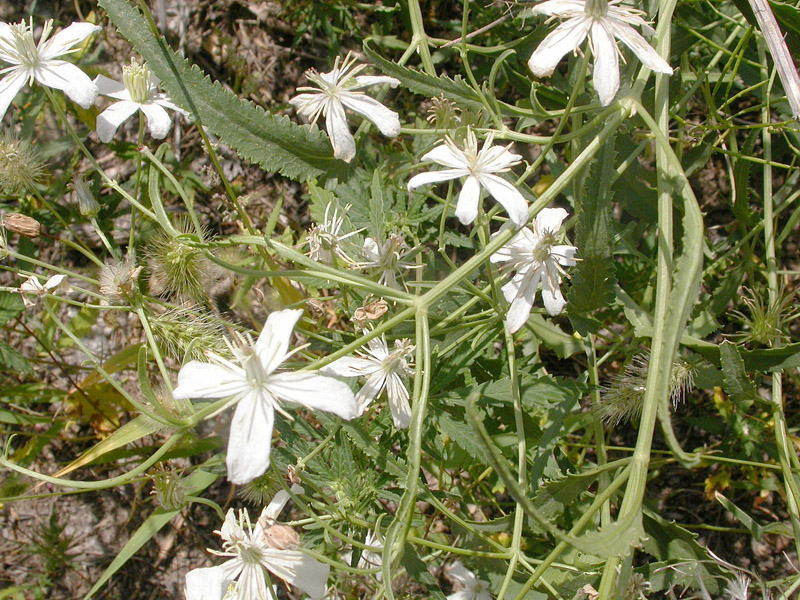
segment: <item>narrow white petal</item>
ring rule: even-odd
[[[44,288],[36,276],[31,276],[18,287],[19,291],[22,292],[39,293],[44,291]]]
[[[137,103],[130,101],[120,101],[111,105],[96,117],[96,131],[99,139],[104,143],[110,142],[120,125],[135,113],[140,108]]]
[[[343,357],[324,367],[320,370],[322,374],[331,376],[348,377],[357,377],[370,375],[376,371],[381,370],[381,365],[375,361],[356,357]]]
[[[564,266],[575,266],[576,264],[575,256],[577,252],[577,248],[573,246],[565,245],[552,246],[551,251],[553,257],[558,263]]]
[[[266,547],[263,551],[263,564],[267,569],[286,582],[296,587],[306,594],[313,600],[320,600],[325,594],[326,586],[330,571],[330,566],[300,552],[293,550],[278,550]]]
[[[240,561],[228,561],[227,563],[214,567],[193,569],[186,574],[184,591],[186,600],[222,600],[229,584],[233,581],[240,571],[231,569],[229,565],[236,562],[240,568]]]
[[[408,428],[411,420],[411,409],[409,403],[409,393],[398,374],[389,374],[386,381],[387,395],[395,427],[399,429],[403,429]]]
[[[464,566],[460,560],[457,560],[446,567],[446,574],[449,579],[456,581],[465,587],[473,587],[477,580],[476,576]]]
[[[302,93],[288,101],[294,106],[300,115],[309,120],[315,119],[320,112],[324,109],[327,99],[324,95],[317,93]]]
[[[566,303],[559,287],[560,281],[560,276],[557,270],[554,266],[547,265],[547,269],[549,276],[542,276],[542,296],[543,302],[547,311],[551,316],[555,316],[561,313]]]
[[[28,78],[27,72],[23,69],[12,71],[0,81],[0,119],[3,118],[10,104],[19,91],[23,88]]]
[[[160,93],[153,98],[152,102],[162,107],[176,112],[180,114],[185,117],[189,117],[190,113],[171,101],[171,100],[166,94]]]
[[[76,45],[81,42],[94,33],[100,31],[102,27],[86,22],[76,22],[55,34],[53,37],[46,41],[40,52],[41,60],[48,60],[67,53]]]
[[[268,506],[263,509],[259,519],[265,518],[271,521],[276,520],[291,497],[285,490],[279,490],[276,494]],[[304,489],[296,483],[291,486],[291,491],[295,494],[300,494],[304,493]]]
[[[316,410],[321,410],[335,414],[347,420],[354,418],[360,414],[353,393],[346,384],[338,380],[314,373],[306,372],[286,372],[271,375],[267,384],[269,391],[280,400],[295,403]]]
[[[387,84],[392,87],[396,87],[401,84],[400,80],[389,76],[355,76],[356,85],[346,88],[349,90],[353,90],[381,84]]]
[[[517,188],[509,182],[498,176],[489,174],[484,174],[480,176],[480,182],[487,190],[506,210],[511,221],[516,225],[521,227],[528,221],[528,207],[527,202]]]
[[[245,563],[241,574],[238,579],[236,591],[236,598],[244,600],[246,599],[271,600],[271,596],[268,591],[264,572],[260,564]]]
[[[157,139],[161,139],[165,138],[172,124],[171,118],[165,109],[160,105],[153,103],[141,104],[140,108],[147,118],[148,127],[153,138]]]
[[[574,12],[583,12],[585,9],[585,0],[549,0],[535,5],[530,13],[536,15],[544,15],[548,16],[568,14]]]
[[[529,272],[519,279],[517,294],[514,298],[507,314],[506,325],[509,332],[513,333],[519,330],[527,321],[534,302],[541,274],[541,269]]]
[[[602,105],[607,106],[612,102],[619,88],[620,83],[619,76],[618,53],[616,43],[613,37],[604,27],[605,21],[601,21],[594,24],[592,28],[592,47],[595,54],[593,70],[593,83]]]
[[[263,393],[251,392],[243,397],[238,404],[231,424],[226,461],[229,482],[236,484],[245,484],[264,474],[269,466],[274,419],[274,411],[270,399]]]
[[[434,148],[422,156],[420,160],[423,162],[428,161],[432,161],[449,168],[462,170],[466,172],[469,168],[469,164],[463,153],[455,150],[448,144],[443,144]]]
[[[49,290],[53,289],[57,287],[68,277],[64,274],[57,274],[50,277],[43,286],[45,290]]]
[[[182,367],[178,375],[178,385],[173,392],[173,398],[178,399],[200,398],[207,399],[223,398],[245,392],[251,387],[247,380],[243,371],[229,368],[221,365],[196,361],[191,361]]]
[[[375,124],[383,135],[390,137],[394,137],[399,134],[401,125],[397,113],[387,108],[376,100],[368,96],[359,94],[342,94],[341,99],[342,104],[348,108],[362,115]]]
[[[473,222],[477,216],[480,196],[480,184],[478,179],[474,176],[469,176],[465,181],[458,198],[455,213],[462,224],[467,225]]]
[[[294,327],[304,312],[300,309],[294,310],[287,309],[273,312],[269,315],[255,345],[256,352],[267,374],[271,373],[285,360]]]
[[[568,216],[568,212],[562,208],[544,208],[536,215],[536,225],[539,231],[543,232],[545,231],[556,232],[560,229],[563,222]]]
[[[541,42],[528,61],[529,68],[538,78],[551,75],[563,56],[577,48],[586,38],[592,23],[591,17],[586,16],[577,16],[562,23]]]
[[[93,103],[99,92],[98,88],[84,72],[73,64],[63,61],[50,61],[35,69],[34,77],[40,84],[61,90],[73,101],[82,107],[88,109]]]
[[[386,382],[387,378],[386,373],[381,369],[375,372],[370,376],[356,396],[356,402],[359,410],[359,414],[363,414],[366,409],[381,392]]]
[[[98,89],[100,94],[121,100],[131,100],[130,94],[125,87],[123,83],[117,81],[109,78],[103,75],[99,75],[95,77],[94,82]]]
[[[521,156],[510,151],[507,147],[498,146],[494,146],[481,151],[479,161],[481,173],[495,173],[503,171],[523,160]]]
[[[417,174],[409,180],[407,186],[409,191],[412,191],[418,187],[432,183],[436,183],[453,179],[464,176],[468,174],[468,170],[459,168],[460,169],[446,169],[439,171],[433,171]]]
[[[331,100],[328,105],[326,119],[326,129],[330,138],[334,151],[334,157],[349,163],[354,158],[356,151],[355,141],[353,136],[350,132],[343,106],[338,100]]]
[[[673,70],[670,66],[643,37],[638,32],[628,25],[619,21],[614,21],[612,26],[614,35],[630,48],[643,64],[652,70],[661,73],[672,74]]]

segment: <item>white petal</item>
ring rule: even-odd
[[[517,295],[512,302],[506,317],[506,325],[509,332],[513,333],[521,329],[527,321],[534,301],[541,273],[538,269],[536,271],[527,273],[520,283]]]
[[[173,398],[178,399],[200,398],[209,399],[222,398],[242,393],[251,388],[242,369],[230,368],[222,365],[192,361],[183,366],[178,375],[178,385],[173,392]]]
[[[355,76],[356,85],[346,88],[349,90],[353,90],[380,84],[388,84],[392,87],[396,87],[401,84],[400,80],[389,76]]]
[[[448,144],[443,144],[434,148],[421,157],[421,162],[432,161],[444,166],[454,169],[459,169],[468,172],[469,164],[463,153],[455,150]]]
[[[273,573],[286,582],[296,587],[309,596],[313,600],[319,600],[324,596],[330,571],[330,566],[300,552],[292,550],[278,550],[266,547],[263,551],[263,565]]]
[[[259,522],[263,517],[272,521],[276,520],[285,506],[292,497],[284,490],[280,490],[276,494],[268,506],[263,509],[259,519]],[[295,494],[300,494],[304,493],[304,489],[296,483],[291,486],[291,491]]]
[[[465,169],[458,168],[460,169],[446,169],[438,171],[434,171],[417,174],[408,181],[407,187],[409,191],[412,191],[418,187],[432,183],[436,183],[449,180],[467,175],[468,171]]]
[[[328,99],[324,95],[317,93],[303,93],[289,100],[289,101],[296,109],[301,116],[310,120],[314,119],[323,109]]]
[[[562,208],[544,208],[536,215],[536,226],[538,231],[542,232],[547,231],[555,233],[560,229],[563,222],[568,216],[568,212]]]
[[[576,263],[575,256],[577,252],[577,247],[566,245],[558,245],[551,248],[551,253],[554,259],[560,264],[564,266],[575,266]]]
[[[612,27],[614,35],[620,39],[624,44],[630,48],[643,64],[652,70],[661,73],[672,74],[673,70],[670,66],[642,36],[638,32],[628,25],[618,21],[614,21]]]
[[[389,374],[386,380],[387,395],[395,427],[399,429],[403,429],[408,428],[411,420],[411,409],[409,403],[409,393],[399,376],[396,374]]]
[[[109,78],[103,75],[99,75],[95,77],[94,82],[98,89],[100,94],[121,100],[131,100],[130,94],[123,83],[117,81]]]
[[[619,76],[618,52],[615,40],[604,26],[605,20],[592,25],[592,47],[595,54],[593,70],[593,83],[602,105],[607,106],[612,102],[620,86]]]
[[[562,23],[541,42],[528,61],[528,65],[533,74],[539,77],[551,75],[563,56],[569,52],[574,50],[585,40],[592,23],[591,17],[586,16],[577,16]]]
[[[228,566],[232,563],[239,563],[239,561],[229,561],[222,565],[213,567],[193,569],[186,574],[184,591],[186,600],[221,600],[224,596],[228,586],[238,574],[238,570],[234,571]]]
[[[20,292],[40,293],[44,291],[44,288],[36,276],[31,276],[26,279],[18,288]]]
[[[268,390],[280,400],[287,401],[316,410],[321,410],[335,414],[347,420],[354,418],[360,414],[353,393],[346,384],[338,380],[318,374],[307,372],[285,372],[272,375],[267,383]]]
[[[255,344],[256,352],[267,374],[271,373],[285,360],[294,327],[304,312],[300,309],[292,310],[273,311],[269,316]]]
[[[513,184],[496,175],[486,174],[480,175],[480,181],[488,191],[506,210],[511,221],[516,225],[521,227],[528,221],[528,208],[526,200]]]
[[[28,78],[27,72],[23,69],[9,72],[0,82],[0,119],[3,118],[10,104],[19,91],[23,88]]]
[[[382,105],[380,102],[368,96],[359,94],[342,94],[341,99],[342,104],[348,108],[362,115],[371,121],[376,125],[383,135],[390,137],[394,137],[398,135],[401,127],[398,114]]]
[[[535,5],[530,14],[539,15],[544,15],[548,16],[568,14],[574,12],[583,12],[585,9],[585,0],[549,0]]]
[[[67,53],[76,45],[84,40],[94,33],[100,31],[102,27],[86,22],[76,22],[55,34],[53,37],[46,41],[44,45],[40,51],[40,55],[43,60],[48,60]]]
[[[110,142],[120,125],[131,116],[139,109],[139,105],[134,102],[125,100],[114,103],[97,116],[96,121],[96,131],[99,139],[104,143]]]
[[[368,379],[356,396],[356,402],[359,409],[359,414],[362,414],[371,403],[381,392],[387,380],[386,373],[381,369],[374,372]]]
[[[566,303],[559,287],[560,281],[560,276],[555,266],[545,263],[549,275],[542,277],[542,297],[546,310],[551,316],[555,316],[561,313]]]
[[[50,290],[56,288],[68,277],[64,274],[57,274],[50,277],[43,286],[45,290]]]
[[[246,395],[239,401],[232,421],[227,450],[226,464],[228,472],[228,480],[235,484],[245,484],[264,474],[269,465],[274,419],[274,410],[270,399],[266,398],[264,393],[253,392]]]
[[[87,110],[93,103],[99,92],[98,88],[82,70],[70,63],[58,60],[59,61],[51,61],[36,68],[34,72],[34,77],[40,84],[61,90],[73,101]]]
[[[476,581],[476,578],[474,574],[466,568],[460,560],[457,560],[446,567],[446,574],[448,578],[457,582],[466,587],[473,586]]]
[[[375,361],[356,357],[343,357],[324,367],[319,371],[325,375],[344,377],[357,377],[370,375],[375,372],[381,369],[381,365]]]
[[[328,109],[326,117],[326,129],[330,138],[334,151],[334,157],[349,163],[354,158],[356,151],[354,136],[350,133],[349,128],[342,104],[337,100],[331,100],[328,105]]]
[[[148,127],[153,138],[157,139],[161,139],[165,138],[172,124],[171,118],[165,109],[160,105],[153,103],[141,104],[140,108],[147,118]]]
[[[455,213],[462,224],[467,225],[474,221],[478,213],[478,205],[480,197],[480,184],[477,178],[473,176],[469,176],[465,181],[458,198]]]
[[[190,113],[174,103],[171,100],[166,94],[160,93],[153,97],[152,102],[162,107],[167,109],[172,110],[184,116],[184,117],[188,117]]]
[[[479,161],[480,167],[480,171],[484,173],[494,173],[504,171],[522,160],[521,156],[510,151],[507,147],[497,146],[493,146],[488,148],[484,148],[480,153]]]
[[[241,574],[237,582],[236,595],[236,599],[259,599],[270,600],[271,596],[268,591],[264,572],[259,564],[245,563]]]

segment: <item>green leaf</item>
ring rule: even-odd
[[[487,462],[486,455],[474,431],[463,418],[453,418],[448,412],[444,412],[439,415],[438,420],[439,430],[446,435],[456,444],[466,452],[473,458],[483,464]]]
[[[23,355],[0,339],[0,371],[19,373],[32,373],[33,369]]]
[[[736,345],[726,340],[719,345],[720,361],[723,374],[723,386],[725,390],[732,398],[738,402],[749,404],[760,399],[755,386],[748,376],[745,370],[745,365],[743,360]]]
[[[370,45],[367,39],[363,44],[364,53],[376,67],[386,75],[397,78],[402,84],[413,92],[430,98],[443,96],[456,103],[461,107],[473,110],[484,111],[484,106],[479,95],[469,84],[459,77],[452,79],[444,75],[437,77],[409,68],[397,64],[382,57]]]
[[[435,578],[429,571],[427,566],[421,559],[414,547],[410,544],[406,544],[401,562],[411,577],[420,584],[426,588],[428,598],[435,600],[446,600]]]
[[[746,234],[749,230],[752,220],[752,212],[749,205],[750,191],[749,186],[752,167],[754,163],[750,160],[756,142],[759,138],[759,132],[754,129],[750,133],[740,151],[741,156],[732,159],[733,175],[733,195],[732,209],[738,225],[742,233]]]
[[[123,36],[127,38],[155,75],[161,79],[162,85],[173,101],[190,111],[203,125],[220,138],[223,143],[235,149],[242,157],[259,164],[265,171],[277,171],[288,178],[304,181],[323,176],[339,176],[344,172],[345,164],[333,158],[330,144],[326,135],[315,128],[300,127],[285,116],[273,115],[247,101],[236,96],[217,82],[213,82],[196,66],[191,64],[167,46],[165,40],[151,31],[139,11],[126,0],[98,0],[100,5]]]
[[[19,294],[17,294],[7,291],[2,291],[0,294],[0,325],[4,325],[23,311],[24,305]]]

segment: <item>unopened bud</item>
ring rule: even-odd
[[[41,230],[41,224],[35,219],[31,217],[17,213],[8,213],[3,219],[2,224],[5,229],[32,239],[39,237]]]
[[[72,185],[75,197],[77,201],[81,215],[91,219],[97,216],[100,207],[91,190],[91,183],[84,180],[83,177],[77,177],[73,179]]]
[[[298,547],[300,542],[298,534],[289,526],[277,524],[265,527],[262,522],[262,527],[267,545],[277,550],[292,550]]]

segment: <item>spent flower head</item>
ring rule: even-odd
[[[534,222],[530,228],[526,227],[519,231],[510,241],[491,257],[491,262],[501,264],[503,269],[516,271],[511,281],[503,286],[502,291],[507,301],[511,303],[506,319],[506,326],[511,333],[516,332],[527,322],[540,282],[542,286],[542,297],[545,307],[550,315],[558,315],[567,303],[560,290],[561,276],[565,274],[562,266],[575,266],[576,247],[560,243],[564,237],[561,226],[568,212],[560,208],[545,208],[538,213]]]
[[[432,161],[447,168],[440,170],[417,174],[408,181],[408,190],[412,191],[419,186],[466,177],[456,205],[455,214],[463,224],[467,225],[473,222],[477,216],[482,187],[506,209],[512,222],[517,226],[523,226],[528,218],[527,202],[515,186],[498,175],[509,171],[511,167],[521,161],[521,156],[510,152],[510,145],[506,147],[492,146],[493,136],[489,135],[479,151],[477,139],[473,131],[469,128],[463,149],[450,138],[446,138],[444,142],[421,157],[421,162]]]
[[[287,415],[280,403],[286,402],[332,413],[349,420],[359,415],[359,411],[353,394],[346,384],[313,372],[277,372],[278,367],[291,355],[288,348],[293,329],[303,310],[282,310],[270,314],[257,341],[245,339],[240,346],[231,348],[235,358],[230,360],[210,351],[206,353],[208,362],[192,361],[183,366],[178,375],[178,385],[172,394],[175,399],[210,399],[230,397],[230,404],[236,404],[227,450],[228,479],[233,483],[244,484],[263,474],[269,465],[275,411]]]
[[[229,510],[221,529],[215,532],[223,539],[221,551],[208,549],[212,554],[230,559],[219,566],[195,569],[186,574],[185,593],[187,600],[268,600],[272,597],[265,578],[264,569],[305,593],[314,600],[319,600],[324,596],[330,567],[298,550],[299,538],[291,528],[274,523],[290,496],[282,489],[262,512],[255,525],[251,524],[247,511],[241,510],[237,519],[233,509]],[[294,493],[304,493],[300,486],[295,485],[291,487]]]
[[[343,357],[322,368],[323,373],[340,377],[367,377],[367,381],[355,397],[360,414],[364,412],[371,402],[381,394],[385,388],[395,428],[408,428],[411,418],[411,411],[409,403],[409,393],[404,384],[402,377],[415,374],[411,364],[414,346],[408,339],[396,340],[394,351],[390,351],[384,336],[368,341],[364,352],[358,352],[355,357]]]
[[[0,61],[11,64],[0,72],[5,75],[0,82],[0,120],[4,116],[11,102],[26,83],[31,84],[35,81],[42,85],[61,90],[73,101],[87,109],[91,106],[98,94],[98,88],[86,74],[76,66],[58,58],[79,51],[78,45],[101,28],[93,24],[84,22],[74,23],[50,37],[53,30],[53,21],[49,20],[44,22],[38,45],[33,39],[33,18],[28,23],[22,21],[16,24],[0,23]]]
[[[602,104],[607,105],[612,102],[620,86],[619,65],[620,51],[614,38],[618,39],[628,46],[645,66],[656,72],[672,74],[671,67],[631,25],[638,26],[651,36],[655,31],[643,20],[641,11],[621,5],[619,0],[548,0],[535,6],[531,14],[566,19],[547,36],[534,52],[527,63],[530,69],[538,78],[551,75],[563,56],[571,51],[576,51],[587,37],[594,58],[593,83]]]
[[[336,158],[349,162],[354,158],[356,150],[355,141],[349,129],[344,109],[347,108],[365,117],[376,125],[383,135],[394,137],[400,132],[400,122],[397,114],[363,92],[364,88],[380,84],[399,85],[400,81],[392,77],[384,76],[369,76],[357,75],[368,65],[356,63],[358,59],[350,52],[342,62],[337,56],[332,72],[320,73],[313,69],[306,71],[306,77],[318,87],[299,87],[298,91],[303,92],[290,100],[300,115],[315,123],[321,115],[326,118],[326,127]]]
[[[358,264],[361,269],[374,269],[379,275],[378,283],[394,288],[398,288],[396,272],[402,268],[412,268],[411,264],[404,260],[410,251],[404,236],[391,233],[384,242],[379,244],[375,239],[369,237],[365,239],[362,251],[365,261]]]
[[[96,77],[95,82],[101,94],[119,100],[97,116],[97,135],[105,144],[110,141],[121,124],[139,110],[146,116],[148,128],[153,138],[162,139],[166,137],[172,122],[166,108],[188,117],[187,112],[173,103],[167,95],[158,91],[159,79],[151,73],[148,67],[132,58],[131,63],[123,68],[123,83],[118,82],[102,75]]]
[[[54,293],[63,286],[67,276],[63,274],[52,275],[43,285],[36,276],[30,276],[19,286],[18,291],[21,295],[23,303],[26,307],[32,307],[42,298],[47,295]]]
[[[357,230],[342,234],[342,228],[345,222],[345,217],[352,205],[348,204],[341,211],[330,202],[326,207],[323,221],[311,227],[308,232],[307,241],[309,248],[308,256],[313,260],[331,265],[335,264],[336,256],[350,265],[357,265],[356,261],[350,257],[342,247],[341,242],[360,232]]]
[[[98,278],[100,284],[99,289],[100,293],[105,296],[108,301],[116,303],[126,302],[129,297],[136,288],[138,278],[142,270],[142,266],[136,266],[133,258],[129,257],[124,260],[115,260],[104,264],[99,273]]]

